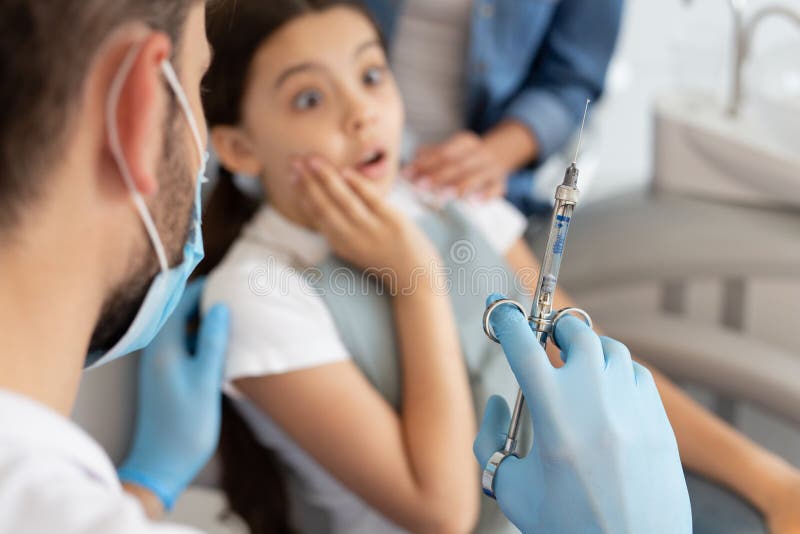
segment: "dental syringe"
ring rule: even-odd
[[[575,308],[570,308],[554,311],[554,301],[561,264],[565,248],[567,235],[579,197],[579,190],[577,186],[579,172],[577,161],[581,146],[590,101],[587,99],[575,157],[566,170],[563,181],[558,187],[555,194],[555,202],[546,250],[542,260],[540,273],[531,312],[528,321],[539,342],[545,350],[558,320],[569,314],[579,315],[591,326],[591,319],[585,311]],[[509,456],[518,454],[517,445],[525,400],[522,390],[518,392],[506,440],[503,449],[493,454],[484,469],[482,479],[483,492],[494,498],[494,478],[499,465]],[[499,342],[491,329],[490,316],[500,305],[511,305],[526,313],[522,305],[511,300],[503,299],[491,304],[484,313],[483,325],[486,335],[495,342]]]

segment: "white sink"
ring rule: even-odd
[[[787,93],[775,90],[771,93],[763,92],[747,96],[738,117],[732,118],[725,113],[724,104],[718,96],[707,93],[691,91],[676,92],[659,98],[656,104],[655,157],[655,187],[660,190],[749,204],[800,207],[800,100],[788,98]]]

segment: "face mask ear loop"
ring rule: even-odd
[[[110,149],[125,183],[129,190],[131,197],[145,227],[157,256],[162,273],[169,272],[169,267],[165,251],[156,227],[144,200],[136,188],[121,147],[117,125],[118,120],[117,111],[122,88],[129,75],[135,60],[142,46],[138,45],[130,50],[124,59],[117,74],[112,82],[107,101],[106,118]]]
[[[161,64],[162,71],[167,81],[171,87],[178,101],[184,112],[184,115],[188,123],[196,144],[200,161],[201,169],[205,164],[205,152],[200,134],[200,130],[186,95],[174,69],[168,60],[164,60]]]

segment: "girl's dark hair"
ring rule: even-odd
[[[261,45],[286,24],[302,16],[340,6],[352,7],[373,21],[361,3],[354,0],[216,0],[209,3],[207,9],[207,35],[214,54],[212,63],[203,80],[203,104],[209,127],[221,125],[235,126],[242,122],[242,103],[248,83],[252,61]],[[274,453],[259,443],[252,431],[228,398],[223,401],[223,419],[219,450],[222,463],[222,485],[231,512],[244,520],[252,534],[284,534],[293,532],[289,518],[289,502],[281,468]],[[197,271],[205,275],[218,265],[244,226],[255,215],[260,202],[238,190],[230,171],[221,166],[217,179],[217,184],[206,206],[204,228],[206,258]]]
[[[294,532],[291,526],[289,510],[290,505],[280,464],[274,452],[259,443],[248,424],[238,412],[231,399],[223,395],[222,406],[222,421],[219,454],[221,461],[221,484],[228,503],[228,514],[233,514],[243,520],[252,534],[290,534]]]

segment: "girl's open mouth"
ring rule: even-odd
[[[373,179],[381,178],[385,176],[388,169],[388,159],[386,151],[382,149],[372,149],[364,154],[364,155],[356,167],[357,171],[366,177]]]

